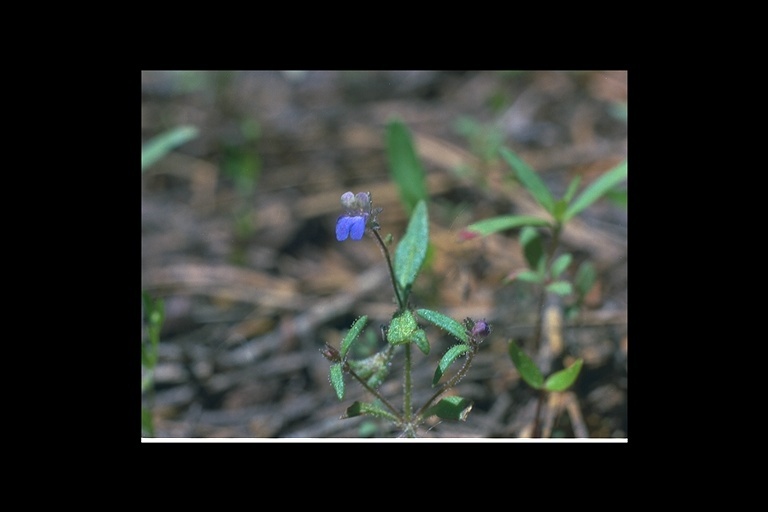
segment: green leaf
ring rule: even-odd
[[[335,363],[330,366],[329,380],[336,393],[339,400],[342,400],[344,395],[345,390],[345,386],[343,378],[343,374],[342,363]]]
[[[173,149],[198,136],[198,129],[193,126],[181,126],[165,132],[151,139],[142,146],[142,162],[141,164],[142,172],[161,158]]]
[[[429,322],[451,334],[459,340],[465,343],[468,341],[467,334],[465,327],[459,322],[450,317],[438,312],[426,309],[417,309],[416,313]]]
[[[343,339],[340,346],[340,355],[343,360],[346,356],[353,342],[357,339],[367,322],[368,318],[367,316],[362,316],[355,321],[352,326]]]
[[[577,175],[572,180],[569,185],[567,190],[563,197],[563,199],[566,203],[570,203],[575,194],[577,190],[581,180],[581,176]]]
[[[523,248],[524,255],[530,269],[538,269],[544,260],[544,248],[542,238],[538,231],[532,227],[524,227],[520,234],[520,242]]]
[[[532,387],[536,389],[541,389],[543,385],[544,379],[542,374],[532,359],[517,346],[513,340],[510,340],[508,350],[511,359],[523,379]]]
[[[542,283],[546,277],[541,273],[536,271],[528,270],[524,270],[514,275],[514,279],[520,281],[534,283]]]
[[[564,217],[564,222],[570,219],[588,207],[615,186],[627,178],[627,160],[607,172],[601,176],[587,187],[571,204],[566,211]]]
[[[405,235],[398,245],[395,254],[394,265],[398,283],[403,291],[409,289],[415,280],[426,256],[429,237],[429,229],[427,207],[425,201],[419,201],[411,216]],[[407,297],[401,297],[405,301]]]
[[[405,310],[393,318],[387,330],[387,341],[392,345],[399,345],[407,343],[411,341],[414,334],[418,327],[417,323],[411,311]]]
[[[472,401],[458,396],[450,396],[440,400],[439,402],[425,411],[422,417],[425,418],[435,415],[443,419],[465,421],[473,405]]]
[[[434,375],[432,385],[436,385],[443,375],[446,369],[459,357],[470,350],[470,346],[465,344],[458,344],[453,346],[444,354],[439,363]]]
[[[377,405],[377,404],[355,401],[346,411],[344,416],[342,416],[343,419],[363,415],[367,415],[387,419],[395,422],[399,421],[397,417],[389,411]]]
[[[360,378],[364,379],[369,386],[373,388],[378,388],[388,374],[391,367],[390,364],[394,353],[392,345],[388,345],[385,349],[371,356],[359,361],[351,359],[347,361],[350,367]]]
[[[572,293],[573,289],[571,283],[566,281],[554,281],[546,286],[547,291],[554,293],[561,296],[566,296]]]
[[[430,350],[430,346],[428,341],[424,330],[419,329],[413,333],[411,341],[416,344],[421,351],[426,355],[428,355]]]
[[[525,163],[518,155],[506,148],[501,147],[500,150],[501,155],[516,173],[517,177],[523,185],[540,205],[551,214],[554,214],[554,200],[549,190],[534,170]]]
[[[552,278],[556,279],[567,269],[570,264],[572,260],[572,255],[568,253],[564,253],[557,258],[553,263],[551,269],[551,274]]]
[[[467,226],[466,230],[482,236],[486,236],[498,232],[523,226],[549,226],[549,222],[540,218],[529,216],[517,216],[512,215],[508,216],[500,216],[482,220]]]
[[[554,202],[554,208],[552,213],[554,218],[561,223],[568,205],[564,199],[560,199]]]
[[[575,286],[579,295],[584,296],[591,290],[596,280],[596,272],[594,266],[588,261],[584,261],[579,268],[574,279]]]
[[[583,364],[583,359],[580,358],[570,365],[570,366],[551,375],[547,378],[544,384],[544,389],[549,391],[560,392],[565,390],[571,386],[575,381],[579,374]]]
[[[386,140],[391,174],[399,189],[401,200],[410,215],[420,200],[427,201],[428,197],[424,170],[415,150],[409,129],[400,120],[393,120],[387,124]]]

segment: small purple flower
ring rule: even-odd
[[[345,192],[341,197],[341,203],[346,212],[337,219],[336,228],[336,237],[339,242],[345,240],[349,237],[353,240],[361,240],[364,234],[369,217],[371,214],[371,202],[370,193],[359,193],[355,195],[351,192]]]
[[[475,322],[471,332],[472,336],[475,337],[479,336],[484,338],[488,336],[491,332],[491,328],[489,324],[484,319],[479,321]]]

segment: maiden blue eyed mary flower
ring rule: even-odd
[[[350,191],[341,195],[341,203],[346,212],[337,219],[336,228],[336,237],[339,242],[345,240],[349,237],[353,240],[361,240],[364,234],[369,218],[372,214],[370,193],[359,193],[355,195]]]

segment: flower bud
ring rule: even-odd
[[[472,337],[479,337],[483,338],[488,336],[491,332],[491,327],[484,319],[475,323],[471,331]]]
[[[327,359],[332,362],[337,362],[342,361],[339,352],[335,348],[331,346],[326,343],[324,348],[320,350],[321,354]]]

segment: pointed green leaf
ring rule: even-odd
[[[458,396],[450,396],[440,400],[439,402],[425,411],[422,417],[425,418],[435,415],[443,419],[465,421],[473,406],[472,401]]]
[[[439,363],[434,375],[432,385],[436,385],[443,375],[446,369],[459,357],[470,350],[470,346],[465,344],[458,344],[453,346],[444,354]]]
[[[430,350],[430,346],[424,330],[418,329],[413,335],[411,341],[416,344],[421,351],[426,355],[428,355]]]
[[[520,281],[534,283],[540,283],[544,281],[545,277],[542,273],[530,270],[524,270],[514,274],[514,279]]]
[[[566,296],[572,293],[573,289],[571,283],[566,281],[555,281],[547,285],[546,289],[550,292],[554,293],[561,296]]]
[[[532,359],[517,346],[513,340],[510,340],[508,349],[510,357],[521,376],[530,386],[536,389],[541,389],[543,385],[544,379],[542,374]]]
[[[465,327],[459,322],[450,317],[438,312],[422,308],[415,310],[417,314],[429,322],[453,335],[455,337],[460,341],[466,343],[468,339]]]
[[[571,204],[566,211],[564,217],[564,221],[567,221],[588,207],[615,186],[627,178],[627,162],[626,160],[601,176],[587,187]]]
[[[578,188],[578,186],[581,180],[581,176],[577,175],[572,180],[569,185],[567,190],[563,197],[563,199],[566,203],[570,203]]]
[[[524,226],[548,226],[549,222],[540,218],[529,216],[520,216],[511,215],[507,216],[500,216],[482,220],[471,224],[465,230],[482,236],[486,236],[498,232]]]
[[[580,296],[586,295],[592,288],[596,280],[596,272],[594,266],[588,261],[584,261],[579,268],[574,279],[574,284]]]
[[[169,152],[179,146],[198,136],[198,129],[193,126],[181,126],[165,132],[151,139],[142,146],[142,152],[141,156],[142,160],[141,165],[142,172]]]
[[[397,423],[398,419],[395,415],[376,404],[355,401],[346,411],[344,416],[341,417],[344,419],[362,415],[367,415],[387,419]]]
[[[572,255],[568,253],[564,253],[555,260],[552,265],[551,272],[552,278],[556,279],[567,269],[570,264],[572,260]]]
[[[411,341],[414,334],[418,327],[417,323],[411,311],[405,310],[393,318],[387,330],[387,341],[392,345],[399,345],[407,343]]]
[[[392,345],[388,345],[385,349],[369,357],[359,361],[350,359],[347,361],[351,368],[360,378],[364,379],[369,386],[374,389],[378,388],[388,374],[391,367],[390,364],[394,353]]]
[[[343,339],[340,346],[340,355],[343,360],[346,356],[351,346],[352,342],[356,340],[367,323],[368,317],[366,316],[362,316],[355,321],[352,326]]]
[[[506,148],[500,148],[500,152],[502,156],[515,172],[518,178],[523,185],[540,205],[552,215],[554,212],[554,200],[549,190],[536,172],[523,161],[517,154]]]
[[[345,388],[343,377],[342,363],[335,363],[330,366],[330,371],[329,378],[330,382],[336,393],[339,400],[343,399]]]
[[[427,207],[425,201],[419,201],[411,216],[405,235],[398,245],[395,254],[394,265],[398,283],[402,290],[406,290],[413,284],[426,256],[429,237],[429,231]]]
[[[520,242],[523,248],[524,255],[530,269],[538,269],[544,260],[544,248],[542,238],[538,231],[532,227],[525,227],[520,234]]]
[[[416,152],[409,129],[401,121],[395,120],[388,123],[386,135],[387,148],[391,174],[399,189],[401,199],[408,213],[412,213],[419,200],[427,201],[428,197],[424,170]]]
[[[544,389],[551,391],[560,392],[569,388],[575,381],[579,374],[583,364],[583,359],[580,358],[570,365],[570,366],[551,375],[547,378],[544,384]]]

